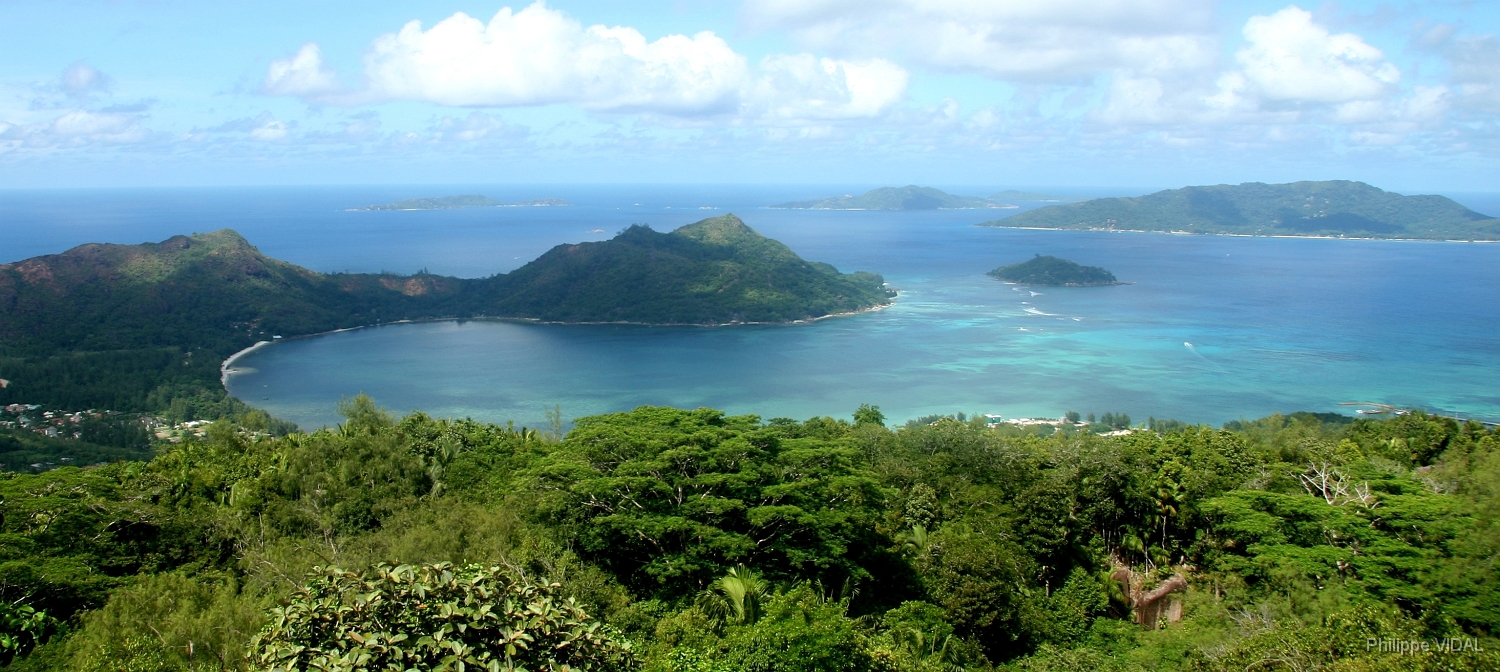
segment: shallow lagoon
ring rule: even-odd
[[[696,328],[543,325],[481,321],[395,325],[278,343],[243,358],[230,390],[244,400],[310,428],[334,422],[338,398],[365,390],[391,409],[538,425],[554,403],[570,418],[650,404],[708,406],[769,417],[847,416],[861,403],[877,404],[896,421],[933,413],[1000,413],[1009,417],[1107,411],[1214,423],[1286,410],[1339,411],[1338,401],[1386,401],[1500,420],[1500,245],[1217,237],[975,228],[974,222],[1015,211],[814,212],[765,209],[764,204],[857,191],[855,187],[689,187],[467,186],[0,192],[4,262],[93,241],[133,243],[185,232],[234,227],[270,255],[324,271],[428,270],[471,277],[510,270],[558,243],[602,239],[635,222],[666,230],[729,210],[809,259],[883,273],[903,294],[890,310],[799,325]],[[1133,286],[1027,290],[990,280],[983,272],[1040,253],[1105,267]],[[347,212],[345,208],[404,198],[478,192],[503,201],[560,196],[577,204],[566,208],[510,208],[417,212]],[[1465,203],[1491,213],[1500,202],[1491,197]]]
[[[230,391],[253,404],[310,427],[334,422],[336,400],[363,390],[396,410],[538,425],[554,403],[569,417],[624,410],[644,403],[715,408],[770,417],[848,416],[860,403],[876,404],[897,421],[934,413],[999,413],[1008,417],[1106,411],[1215,423],[1294,410],[1341,411],[1338,401],[1377,401],[1500,419],[1500,331],[1500,245],[1250,238],[984,229],[971,226],[990,212],[897,213],[781,211],[744,205],[712,211],[649,213],[662,229],[732,208],[762,233],[785,241],[802,255],[850,270],[881,271],[902,295],[885,311],[800,325],[705,328],[535,324],[495,321],[443,322],[387,326],[281,343],[242,358]],[[1020,288],[988,279],[983,271],[1037,254],[1050,254],[1108,268],[1131,285],[1097,288]],[[503,213],[518,238],[544,238],[547,232],[597,222],[611,232],[626,223],[600,206],[527,219],[527,213]]]

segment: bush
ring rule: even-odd
[[[437,565],[376,566],[371,576],[331,568],[315,572],[311,581],[284,606],[271,610],[271,621],[252,643],[251,654],[257,664],[271,672],[313,669],[341,672],[359,670],[450,670],[471,666],[485,670],[594,670],[604,672],[635,669],[631,647],[569,599],[561,599],[559,583],[535,583],[505,575],[499,567]]]
[[[241,592],[233,581],[220,583],[204,581],[175,573],[144,577],[126,588],[114,591],[104,608],[85,614],[82,629],[66,642],[67,667],[74,670],[91,671],[246,670],[245,647],[264,619],[264,601]]]
[[[732,628],[726,639],[727,648],[724,658],[731,669],[747,672],[860,672],[873,669],[874,662],[868,650],[865,639],[845,613],[846,603],[825,599],[804,584],[786,593],[772,597],[764,607],[764,616],[753,624]]]

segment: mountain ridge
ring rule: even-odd
[[[1500,240],[1500,220],[1469,209],[1445,197],[1434,195],[1406,196],[1354,181],[1335,180],[1271,184],[1255,182],[1236,185],[1191,186],[1132,198],[1107,198],[1050,206],[979,224],[988,227],[1113,230],[1222,234],[1449,240]]]

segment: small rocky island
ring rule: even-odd
[[[481,195],[457,195],[444,197],[407,199],[391,203],[354,208],[350,210],[360,211],[396,210],[400,211],[423,210],[440,210],[479,207],[532,207],[565,206],[571,205],[568,201],[557,198],[545,198],[512,203],[500,202]]]
[[[999,267],[986,274],[1001,280],[1021,284],[1049,286],[1082,287],[1115,285],[1121,284],[1111,272],[1100,267],[1084,266],[1069,260],[1038,254],[1032,259],[1025,262]]]

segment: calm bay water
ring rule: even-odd
[[[140,242],[187,231],[234,227],[268,254],[320,270],[428,270],[472,277],[510,270],[558,243],[601,239],[634,222],[664,230],[731,210],[764,234],[784,241],[805,258],[881,273],[902,292],[895,306],[883,311],[802,325],[701,328],[535,324],[479,321],[393,325],[278,343],[243,357],[229,387],[236,397],[308,427],[331,424],[339,397],[363,391],[395,410],[537,425],[555,403],[569,418],[657,403],[777,417],[847,416],[861,403],[877,404],[896,421],[933,413],[1001,413],[1008,417],[1106,411],[1215,423],[1297,410],[1339,411],[1341,401],[1376,401],[1500,419],[1500,245],[1247,238],[982,229],[971,225],[1001,212],[810,212],[765,209],[767,203],[853,191],[835,187],[467,187],[97,191],[84,198],[59,192],[0,192],[0,262],[56,251],[87,241]],[[993,281],[982,273],[1039,252],[1105,267],[1132,285],[1100,288],[1020,288]],[[345,212],[349,206],[449,193],[482,193],[504,201],[559,196],[577,204],[567,208],[512,208],[422,212]],[[1483,212],[1497,210],[1494,196],[1460,199]]]

